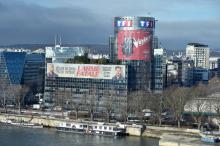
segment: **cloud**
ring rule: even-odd
[[[161,41],[166,48],[185,48],[186,43],[193,41],[203,42],[217,49],[220,44],[218,40],[220,32],[220,8],[219,10],[220,0],[184,0],[186,1],[168,0],[164,1],[158,0],[153,1],[145,0],[134,1],[130,0],[113,0],[109,1],[101,0],[83,0],[79,1],[67,0],[15,0],[6,1],[0,0],[0,16],[1,20],[0,25],[0,45],[22,43],[52,43],[55,34],[60,34],[63,38],[64,43],[108,43],[108,36],[113,34],[113,16],[145,16],[149,13],[158,19],[156,31]]]
[[[67,7],[49,8],[37,5],[30,5],[17,3],[13,5],[0,5],[2,8],[3,6],[5,10],[0,13],[1,22],[0,24],[1,40],[0,44],[21,43],[44,43],[49,41],[53,39],[55,34],[59,33],[64,38],[63,40],[69,43],[75,43],[73,42],[82,43],[101,43],[106,42],[107,44],[108,39],[107,37],[111,31],[111,23],[106,28],[106,24],[102,21],[90,11],[88,9],[76,7],[66,8]],[[106,36],[105,38],[102,36]]]
[[[173,49],[178,48],[185,48],[187,43],[192,42],[199,42],[204,43],[208,45],[212,48],[218,48],[219,46],[220,30],[219,28],[220,24],[220,20],[212,20],[208,21],[189,21],[169,22],[158,22],[157,29],[157,33],[163,44],[169,48],[169,47]]]

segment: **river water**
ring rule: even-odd
[[[0,127],[0,146],[158,146],[158,140],[154,139],[147,138],[133,137],[130,136],[122,138],[115,138],[96,136],[89,135],[85,135],[70,133],[59,132],[54,129],[36,129],[26,128],[6,127]]]

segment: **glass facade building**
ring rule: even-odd
[[[42,88],[40,91],[36,89],[41,88],[44,82],[43,81],[44,71],[43,72],[40,70],[44,70],[44,67],[45,58],[44,54],[28,54],[27,52],[23,52],[3,51],[1,52],[0,53],[0,76],[1,84],[5,83],[8,88],[12,87],[12,85],[23,85],[25,84],[30,89],[28,94],[27,97],[32,98],[33,98],[35,93],[40,92],[42,93],[43,92]],[[15,103],[14,99],[15,98],[11,99]],[[38,84],[40,80],[41,82],[42,83]],[[9,95],[7,100],[9,100]],[[37,90],[36,92],[32,91]],[[35,86],[32,85],[36,84],[35,85]]]
[[[54,46],[56,47],[46,47],[46,56],[47,58],[51,58],[53,63],[62,63],[60,62],[64,63],[66,60],[66,59],[70,58],[74,58],[76,56],[83,56],[87,50],[87,48],[83,47],[65,47],[58,45]]]
[[[35,82],[35,81],[39,79],[39,76],[41,76],[41,73],[43,69],[43,73],[45,69],[45,54],[30,53],[32,54],[27,54],[25,59],[25,63],[22,81],[25,84],[31,84]],[[43,74],[44,76],[44,72]]]
[[[47,101],[50,101],[46,103],[52,103],[53,106],[61,106],[67,109],[72,109],[75,107],[71,107],[73,102],[75,103],[82,104],[82,110],[89,110],[87,106],[90,102],[95,102],[95,111],[99,112],[104,111],[106,103],[109,99],[111,95],[114,99],[114,103],[112,103],[116,111],[112,111],[115,112],[119,111],[120,107],[124,106],[127,101],[127,81],[121,82],[116,82],[111,80],[95,79],[73,78],[69,78],[55,77],[53,78],[46,78],[45,96]],[[112,93],[108,92],[112,90]]]
[[[159,92],[159,93],[163,91],[165,89],[166,85],[166,58],[167,60],[166,56],[166,52],[165,49],[161,48],[157,48],[159,49],[154,49],[154,62],[153,75],[152,73],[153,77],[152,84],[153,89],[151,89],[155,92]]]
[[[210,77],[209,76],[210,72],[209,74],[209,69],[203,68],[196,68],[196,66],[193,70],[193,83],[195,84],[199,84],[200,82],[205,84],[209,84],[208,83]]]
[[[47,68],[45,72],[45,91],[44,96],[45,102],[45,106],[52,107],[60,106],[64,109],[68,110],[73,109],[76,104],[80,105],[82,110],[88,111],[92,104],[95,112],[105,112],[107,107],[112,106],[111,111],[118,114],[122,113],[122,110],[125,110],[127,105],[128,77],[127,70],[127,66],[123,65],[118,65],[123,68],[123,79],[115,80],[113,79],[112,74],[114,74],[118,66],[114,65],[92,64],[81,64],[65,63],[65,60],[72,59],[76,56],[81,56],[81,53],[69,56],[64,54],[66,53],[61,51],[46,51],[46,62]],[[69,54],[74,54],[77,50],[71,49]],[[49,74],[52,64],[53,74]],[[48,55],[47,52],[53,52],[53,55]],[[61,61],[60,56],[63,56]],[[58,52],[59,55],[55,54]],[[63,47],[59,47],[60,49]]]
[[[194,68],[194,64],[193,60],[189,60],[185,59],[187,60],[182,60],[182,78],[181,82],[182,80],[181,84],[182,83],[181,85],[186,87],[190,87],[194,85],[193,78],[194,78],[193,74],[194,70],[193,72]]]
[[[30,104],[36,102],[34,103],[38,102],[39,99],[37,98],[35,98],[35,94],[39,93],[43,93],[44,91],[44,81],[45,63],[45,53],[29,53],[31,54],[26,54],[25,60],[25,64],[23,70],[22,80],[22,84],[23,84],[29,87],[30,89],[30,91],[27,97],[26,98],[25,102]]]
[[[118,63],[123,64],[128,66],[128,85],[129,91],[136,91],[140,90],[145,91],[150,91],[151,85],[152,72],[153,52],[153,43],[155,23],[155,19],[152,17],[115,17],[114,22],[115,27],[114,28],[114,38],[112,38],[110,47],[110,60],[114,63]],[[114,45],[112,42],[114,40]]]
[[[7,102],[10,101],[6,99],[6,95],[10,94],[9,93],[10,89],[10,80],[7,68],[5,61],[5,58],[3,52],[0,52],[0,98],[1,96],[0,101],[0,106],[2,106],[9,103]],[[7,98],[11,98],[8,96],[7,96]]]
[[[12,93],[12,85],[14,84],[16,85],[21,84],[22,78],[23,70],[25,59],[25,57],[26,53],[22,52],[8,52],[2,51],[4,52],[0,52],[0,85],[0,97],[4,97],[5,98],[1,98],[1,105],[5,104],[6,105],[10,105],[15,104],[15,98]]]
[[[217,74],[219,78],[220,76],[220,59],[218,59],[218,73]]]
[[[7,66],[7,70],[10,80],[11,84],[21,84],[23,72],[24,68],[26,52],[3,52],[4,57],[6,66]]]

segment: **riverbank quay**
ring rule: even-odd
[[[210,146],[210,144],[208,144],[201,142],[201,141],[199,136],[191,135],[176,134],[167,133],[163,133],[160,140],[159,141],[159,146]]]
[[[205,144],[200,142],[199,130],[193,129],[175,128],[171,127],[167,127],[145,126],[138,125],[132,124],[134,125],[125,125],[126,129],[126,133],[131,136],[136,136],[140,137],[140,136],[144,137],[148,137],[160,139],[159,144],[159,146],[209,146]],[[76,120],[64,119],[51,117],[49,116],[24,115],[14,114],[9,114],[1,113],[0,116],[0,121],[8,119],[12,120],[29,122],[31,123],[43,125],[45,127],[49,127],[54,128],[58,125],[65,122],[86,122],[88,123],[92,121]],[[110,124],[114,124],[116,123],[112,123]]]
[[[36,124],[42,125],[45,127],[55,128],[59,125],[63,123],[85,123],[89,124],[93,123],[97,123],[99,122],[91,121],[86,121],[81,119],[77,120],[65,119],[52,117],[50,116],[45,116],[29,115],[9,114],[1,113],[0,116],[0,121],[5,121],[9,120],[22,121],[31,123]],[[126,131],[127,135],[134,136],[141,136],[144,130],[145,130],[144,126],[138,125],[131,125],[116,123],[106,123],[109,124],[124,126]]]
[[[208,144],[201,142],[200,132],[199,130],[195,129],[178,128],[170,127],[161,127],[151,126],[147,126],[145,131],[143,132],[142,136],[150,137],[155,138],[159,138],[159,146],[210,146],[210,144]]]

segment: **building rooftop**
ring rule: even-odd
[[[207,47],[209,46],[204,44],[198,43],[189,43],[186,45],[190,45],[196,47]]]

